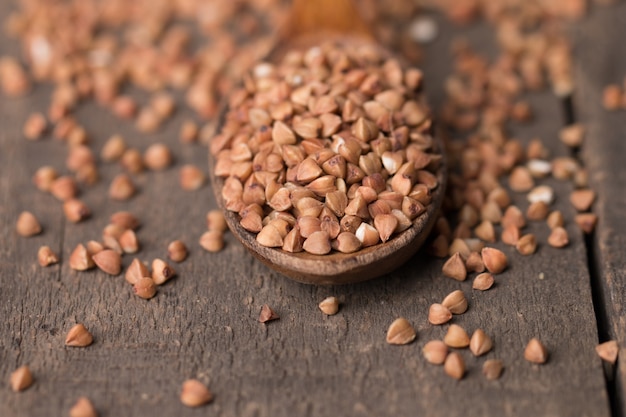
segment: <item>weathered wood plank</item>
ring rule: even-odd
[[[626,152],[626,111],[608,112],[602,108],[602,89],[609,83],[622,83],[626,74],[626,56],[623,42],[626,35],[626,4],[622,1],[617,5],[596,8],[589,19],[574,29],[578,53],[576,61],[577,79],[576,110],[580,120],[587,126],[587,136],[582,155],[591,175],[590,180],[598,196],[593,210],[599,215],[599,222],[593,237],[599,288],[598,295],[604,309],[601,313],[606,315],[602,337],[602,341],[611,339],[619,341],[621,358],[613,370],[616,386],[615,393],[619,408],[619,415],[626,415],[626,363],[623,359],[626,345],[626,314],[624,310],[626,303],[626,262],[624,258],[624,249],[626,242],[624,209],[626,205],[626,170],[623,165]]]
[[[78,395],[89,395],[103,416],[196,415],[177,401],[182,380],[195,376],[208,383],[217,397],[205,412],[217,416],[343,416],[448,415],[521,416],[556,415],[609,416],[600,361],[592,350],[597,341],[583,239],[570,222],[571,245],[563,251],[543,245],[533,258],[525,258],[504,247],[512,267],[497,278],[497,286],[485,293],[472,292],[470,280],[462,283],[440,276],[441,261],[420,254],[396,272],[372,282],[332,288],[308,286],[289,281],[258,263],[229,235],[227,248],[219,254],[206,254],[195,243],[204,229],[204,212],[214,206],[208,187],[191,194],[179,190],[174,167],[163,173],[137,176],[142,192],[129,203],[111,203],[103,194],[117,167],[103,167],[103,181],[83,197],[94,211],[94,218],[81,225],[64,224],[58,203],[29,186],[29,176],[43,161],[63,161],[63,146],[54,142],[32,144],[18,139],[22,121],[32,108],[45,106],[44,91],[17,102],[0,101],[1,233],[9,243],[0,245],[0,306],[4,319],[0,324],[0,374],[5,378],[18,364],[29,363],[38,382],[21,395],[0,389],[0,415],[29,416],[63,415]],[[180,276],[160,289],[159,295],[148,302],[135,298],[122,277],[109,277],[100,272],[75,273],[66,265],[43,270],[36,266],[34,255],[40,242],[57,244],[66,259],[74,244],[98,237],[111,212],[124,208],[140,213],[145,226],[137,233],[143,244],[140,259],[164,256],[167,241],[180,237],[193,249],[189,259],[177,267]],[[426,364],[420,350],[427,340],[443,337],[446,328],[429,326],[426,318],[429,305],[455,289],[463,289],[470,301],[470,311],[453,319],[469,331],[481,327],[494,338],[495,350],[479,360],[463,350],[469,373],[460,383],[444,375],[442,368]],[[77,116],[94,136],[96,150],[113,132],[121,132],[134,145],[143,149],[154,140],[173,145],[178,162],[192,161],[205,167],[205,149],[177,146],[175,132],[181,116],[155,136],[139,136],[131,126],[103,115],[95,106],[85,106]],[[558,152],[556,137],[561,118],[559,103],[547,94],[530,97],[539,114],[533,125],[512,127],[522,141],[540,135]],[[12,229],[18,211],[31,206],[42,218],[47,232],[33,240],[18,239]],[[408,318],[419,330],[418,340],[407,347],[388,346],[384,340],[387,327],[398,315]],[[96,343],[87,349],[69,349],[62,346],[66,330],[76,321],[84,322],[95,335]],[[533,335],[541,338],[552,354],[546,366],[532,366],[522,358],[523,346]],[[487,382],[479,372],[485,358],[502,358],[507,368],[499,381]],[[449,60],[438,57],[426,68],[427,82],[438,85],[449,68]],[[339,315],[324,318],[316,304],[330,294],[343,300]],[[431,56],[444,53],[452,35],[460,32],[444,24],[443,35],[427,52]],[[267,302],[282,318],[266,325],[257,322],[259,307]],[[559,198],[555,206],[572,216],[566,200],[568,186],[554,182]],[[474,27],[469,30],[474,45],[488,44],[489,30]],[[528,228],[545,242],[547,226],[535,223]],[[440,90],[434,89],[435,101],[441,101]]]

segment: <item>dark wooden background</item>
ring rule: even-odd
[[[177,131],[188,112],[182,111],[155,136],[139,135],[130,123],[120,122],[94,105],[82,105],[77,115],[91,133],[97,150],[112,133],[120,133],[142,150],[152,141],[168,142],[174,150],[177,165],[165,172],[143,174],[136,178],[142,192],[128,203],[112,202],[106,198],[106,186],[119,167],[103,166],[103,181],[83,196],[95,213],[90,221],[77,225],[67,223],[57,200],[36,190],[29,180],[38,166],[51,163],[62,170],[66,149],[53,139],[35,143],[22,139],[21,127],[29,112],[46,109],[51,87],[40,86],[24,98],[0,101],[0,377],[5,381],[0,389],[0,416],[64,416],[79,395],[91,397],[101,416],[398,416],[616,416],[624,415],[626,365],[620,360],[615,369],[604,366],[593,350],[598,342],[614,338],[626,346],[623,213],[626,206],[626,112],[606,113],[601,107],[600,89],[608,82],[621,82],[626,72],[626,4],[592,8],[589,18],[570,27],[575,43],[577,92],[574,100],[576,117],[587,124],[589,132],[583,155],[599,198],[594,207],[600,218],[599,228],[587,241],[571,220],[567,225],[572,243],[564,250],[542,245],[532,258],[524,258],[509,247],[499,246],[509,255],[511,267],[497,278],[495,287],[484,293],[471,290],[471,280],[461,283],[441,276],[441,262],[421,253],[396,272],[368,283],[337,287],[316,287],[295,283],[262,266],[228,235],[226,250],[216,254],[205,253],[196,242],[205,229],[205,213],[216,206],[209,186],[191,193],[180,190],[175,170],[185,161],[206,167],[206,149],[198,145],[178,146]],[[122,276],[112,278],[99,271],[78,273],[68,268],[67,259],[75,244],[97,238],[111,213],[123,209],[141,213],[143,225],[138,234],[143,246],[138,256],[145,260],[165,256],[167,242],[181,238],[192,249],[188,260],[176,266],[179,277],[160,288],[156,298],[146,301],[135,297]],[[428,340],[443,337],[447,326],[435,327],[427,323],[428,306],[455,289],[463,289],[471,304],[467,313],[452,320],[469,331],[482,327],[494,339],[494,351],[477,360],[467,350],[461,351],[469,372],[461,382],[452,379],[422,358],[421,349]],[[443,78],[451,71],[448,50],[451,40],[462,33],[485,54],[494,54],[493,33],[484,23],[458,30],[436,15],[441,31],[439,38],[426,48],[423,68],[432,102],[441,104]],[[512,134],[524,142],[540,136],[556,155],[569,153],[556,137],[565,120],[563,104],[549,93],[527,95],[537,118],[529,125],[511,125]],[[214,403],[199,411],[186,408],[177,400],[182,382],[192,376],[208,384],[215,395]],[[399,348],[384,341],[388,324],[403,315],[419,330],[416,342]],[[18,213],[25,209],[33,211],[42,222],[45,233],[27,240],[13,230]],[[66,332],[75,322],[82,322],[94,333],[95,343],[84,350],[64,347]],[[524,344],[532,337],[540,337],[551,353],[545,366],[531,365],[523,359]],[[37,382],[28,390],[15,395],[8,386],[8,375],[19,365],[28,364]],[[45,243],[63,256],[61,265],[41,269],[36,260],[37,248]],[[501,379],[489,382],[481,374],[481,365],[489,358],[502,358],[506,367]],[[557,191],[556,207],[572,220],[574,213],[567,201],[571,185],[548,180]],[[338,315],[326,318],[316,305],[331,294],[343,302]],[[261,325],[257,320],[261,305],[269,304],[280,314],[280,320]],[[0,53],[18,54],[18,45],[2,37]],[[529,227],[544,243],[548,230],[544,223]],[[9,7],[3,3],[0,9],[5,17]],[[528,204],[518,196],[520,207]]]

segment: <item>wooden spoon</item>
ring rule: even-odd
[[[381,276],[401,266],[417,251],[427,238],[436,220],[443,200],[447,174],[446,162],[444,157],[436,174],[438,185],[431,193],[432,201],[426,208],[426,212],[416,218],[408,229],[392,237],[389,241],[365,248],[350,254],[335,252],[325,255],[315,255],[304,252],[292,253],[279,249],[262,246],[256,241],[256,235],[245,230],[240,224],[240,217],[237,213],[226,210],[221,191],[224,185],[224,179],[214,175],[214,156],[209,154],[209,166],[213,189],[219,206],[223,209],[227,224],[234,235],[254,256],[271,268],[299,282],[314,284],[344,284],[358,282]],[[294,0],[291,16],[285,28],[280,34],[280,40],[269,57],[271,61],[276,61],[283,51],[289,48],[310,46],[333,37],[354,38],[356,42],[372,42],[373,38],[368,24],[360,18],[352,0]],[[221,114],[217,132],[220,131],[225,119],[226,108]],[[441,142],[435,138],[435,149],[443,155]]]

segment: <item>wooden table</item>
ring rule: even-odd
[[[175,169],[136,177],[142,192],[127,204],[107,200],[105,187],[119,168],[106,165],[102,167],[103,180],[83,197],[94,212],[91,221],[77,225],[66,222],[60,205],[50,196],[36,191],[30,179],[37,166],[53,163],[62,169],[66,149],[53,139],[36,143],[23,140],[20,129],[29,112],[46,109],[51,87],[40,86],[24,99],[0,100],[0,374],[4,382],[17,366],[28,363],[37,381],[29,390],[15,395],[5,382],[0,392],[0,416],[64,416],[79,395],[90,397],[102,416],[436,416],[626,416],[626,363],[620,359],[614,368],[603,364],[593,349],[601,341],[615,339],[626,347],[626,263],[623,256],[626,243],[623,211],[626,207],[626,112],[608,113],[601,108],[601,88],[609,82],[621,82],[626,72],[626,3],[616,5],[593,8],[589,17],[570,27],[575,43],[576,74],[575,117],[588,126],[587,142],[580,156],[589,169],[598,198],[594,209],[601,219],[594,234],[586,239],[571,221],[566,225],[572,242],[565,250],[542,245],[530,261],[503,245],[512,266],[497,278],[496,287],[483,293],[471,290],[471,281],[459,282],[441,276],[441,261],[420,253],[399,270],[375,281],[339,287],[314,287],[290,281],[258,263],[229,235],[225,250],[214,255],[203,251],[196,243],[205,229],[205,213],[216,206],[209,187],[191,193],[180,190]],[[143,246],[139,258],[164,257],[168,241],[182,238],[191,248],[190,259],[176,266],[179,277],[159,289],[159,295],[148,302],[133,296],[125,279],[94,271],[79,273],[68,268],[67,257],[77,243],[98,238],[111,213],[125,209],[141,213],[143,225],[138,234]],[[470,302],[469,311],[453,320],[469,331],[482,327],[494,340],[494,351],[479,359],[462,350],[469,371],[461,382],[447,377],[440,367],[427,364],[420,351],[428,340],[443,337],[446,327],[427,324],[428,307],[456,288],[464,291]],[[76,116],[92,131],[96,150],[112,133],[119,133],[144,149],[151,140],[171,143],[177,160],[206,166],[206,149],[199,145],[177,146],[176,135],[186,110],[152,137],[138,135],[130,123],[121,123],[93,104],[82,105]],[[431,98],[437,104],[443,99],[442,80],[451,69],[447,48],[452,38],[462,33],[487,54],[493,53],[493,33],[484,23],[458,30],[438,18],[442,35],[427,48],[424,68]],[[537,113],[532,124],[512,126],[514,136],[524,141],[540,136],[555,154],[568,154],[556,135],[565,122],[563,104],[548,92],[526,96]],[[177,399],[182,381],[193,376],[208,384],[215,395],[214,403],[201,410],[186,409]],[[390,346],[384,341],[388,325],[398,316],[406,317],[418,329],[417,341],[407,346]],[[14,230],[18,213],[26,209],[34,211],[43,223],[44,233],[31,239],[20,238]],[[76,322],[85,323],[95,336],[95,344],[85,349],[64,347],[66,331]],[[548,364],[533,366],[523,359],[524,344],[532,337],[539,337],[551,352]],[[62,255],[62,264],[42,269],[36,262],[37,248],[45,243]],[[487,381],[481,374],[481,366],[486,358],[502,358],[506,369],[498,381]],[[572,219],[575,213],[566,200],[572,187],[565,182],[547,181],[558,191],[555,206]],[[333,294],[342,302],[338,315],[326,317],[316,308],[319,301]],[[269,304],[280,314],[280,320],[261,325],[257,320],[261,305]],[[545,242],[548,227],[537,223],[528,228]],[[3,53],[17,54],[19,47],[3,38],[0,44]]]

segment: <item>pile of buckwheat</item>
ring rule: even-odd
[[[431,114],[420,93],[422,73],[414,67],[404,70],[396,59],[386,58],[382,50],[370,44],[361,45],[330,43],[303,51],[290,51],[278,65],[267,63],[257,64],[245,81],[245,87],[234,91],[230,98],[225,124],[211,143],[211,152],[216,156],[215,175],[225,178],[222,196],[226,209],[240,214],[242,228],[256,234],[256,240],[263,246],[280,248],[288,252],[304,251],[318,255],[328,254],[333,249],[347,254],[386,240],[412,226],[412,220],[424,213],[431,200],[430,191],[439,185],[435,174],[442,157],[433,147]]]

